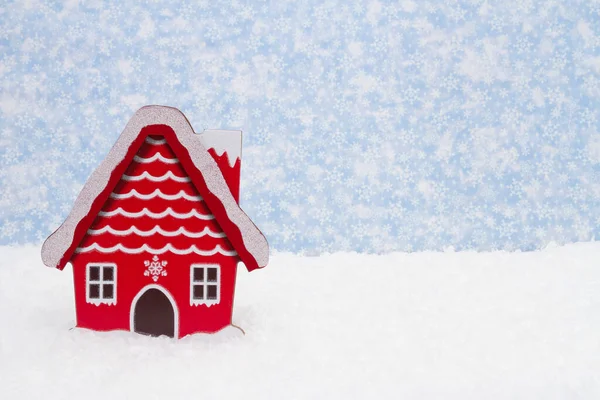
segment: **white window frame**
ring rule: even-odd
[[[103,304],[112,305],[116,305],[117,301],[117,265],[113,263],[91,262],[86,265],[86,299],[87,303],[98,305]],[[113,287],[113,297],[110,299],[105,299],[103,295],[103,285],[111,283]],[[90,284],[99,284],[99,298],[90,298]],[[113,267],[113,280],[104,280],[103,271],[104,267]],[[99,267],[100,269],[99,280],[90,280],[90,271],[91,267]]]
[[[192,264],[190,268],[190,305],[192,306],[205,305],[209,306],[221,303],[220,302],[221,286],[221,269],[219,264],[209,264],[200,263],[196,264]],[[194,282],[194,271],[196,268],[200,268],[204,269],[204,281]],[[207,279],[208,277],[207,268],[217,268],[217,278],[216,282],[209,282]],[[203,286],[204,299],[194,299],[194,286]],[[217,288],[217,294],[216,299],[208,299],[208,286],[216,286]]]

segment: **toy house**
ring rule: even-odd
[[[47,239],[42,248],[42,259],[46,266],[62,270],[69,261],[72,265],[75,295],[77,326],[99,331],[126,330],[154,336],[164,335],[177,338],[198,332],[215,332],[231,324],[237,263],[241,260],[249,271],[266,266],[269,258],[267,240],[239,206],[241,151],[241,131],[206,131],[200,134],[195,133],[185,116],[177,109],[160,106],[146,106],[137,111],[105,159],[85,184],[65,222]]]

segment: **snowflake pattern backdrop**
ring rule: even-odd
[[[433,249],[536,249],[552,241],[560,243],[593,239],[599,231],[600,199],[600,1],[572,1],[438,1],[267,1],[111,2],[32,2],[6,1],[0,9],[0,244],[39,243],[64,220],[85,180],[104,157],[136,109],[150,103],[181,108],[197,132],[207,128],[240,129],[244,130],[241,205],[268,237],[273,249],[311,254],[342,250],[376,252]]]

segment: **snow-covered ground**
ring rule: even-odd
[[[571,399],[600,399],[600,242],[548,248],[536,253],[423,253],[382,255],[338,254],[316,257],[275,254],[267,269],[250,273],[240,268],[233,322],[245,328],[246,336],[232,328],[218,334],[188,337],[177,342],[163,338],[150,338],[125,332],[97,333],[74,328],[74,309],[70,269],[62,272],[42,267],[38,247],[0,248],[0,399],[309,399]]]

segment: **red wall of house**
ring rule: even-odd
[[[215,332],[230,324],[232,311],[236,269],[239,258],[198,191],[188,178],[186,172],[171,149],[162,136],[153,136],[145,141],[137,152],[136,156],[116,186],[80,243],[71,260],[73,267],[78,326],[98,330],[130,329],[130,314],[132,302],[137,294],[149,284],[160,285],[174,297],[177,304],[180,324],[179,337],[196,332]],[[203,305],[190,306],[190,266],[195,263],[209,263],[221,265],[220,303],[211,306]],[[116,305],[91,304],[86,301],[86,264],[91,263],[117,263]],[[239,186],[239,159],[232,169],[227,163],[227,157],[217,157],[212,151],[232,190]],[[166,261],[166,276],[159,276],[157,281],[144,274],[146,267],[143,261],[152,261],[153,253],[158,255],[160,261]],[[155,178],[150,179],[145,174]],[[152,231],[161,228],[159,232]]]
[[[130,321],[130,314],[132,303],[136,295],[148,285],[155,284],[162,286],[174,297],[179,313],[179,337],[198,332],[215,332],[231,324],[236,274],[237,257],[218,255],[206,257],[194,255],[177,255],[168,252],[159,256],[161,261],[167,261],[167,276],[160,276],[156,282],[149,276],[144,275],[145,268],[144,261],[152,259],[152,255],[146,254],[132,255],[119,252],[110,254],[90,253],[76,254],[72,259],[74,278],[77,326],[100,331],[119,330],[131,330]],[[195,263],[220,264],[220,283],[221,291],[219,304],[209,306],[203,305],[190,306],[190,266]],[[100,304],[89,304],[86,299],[86,267],[87,263],[113,263],[117,264],[116,305]]]

